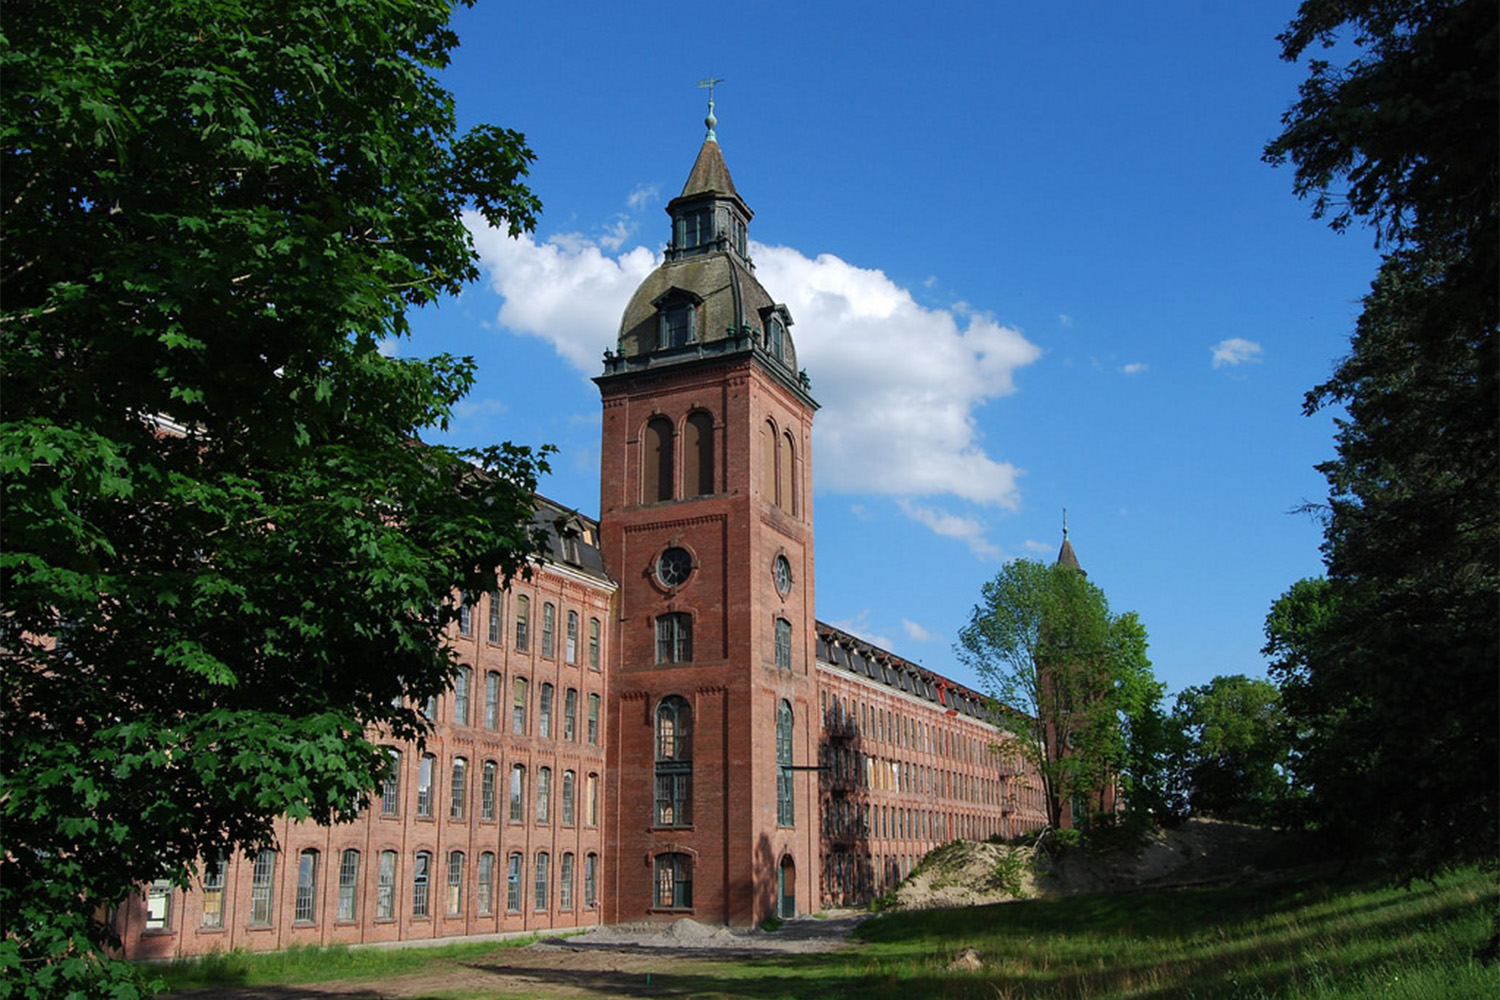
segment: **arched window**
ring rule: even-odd
[[[785,433],[782,437],[779,457],[780,469],[778,484],[778,505],[790,513],[797,514],[797,496],[794,463],[794,445],[791,433]]]
[[[685,612],[670,612],[656,618],[657,648],[657,663],[686,663],[692,661],[692,616]]]
[[[492,730],[497,729],[499,724],[499,701],[502,681],[500,673],[490,670],[485,677],[484,728]]]
[[[478,915],[483,916],[491,915],[493,911],[493,904],[495,855],[491,851],[480,854],[476,887],[476,907]]]
[[[780,504],[777,482],[777,449],[778,435],[774,424],[768,421],[762,425],[761,442],[761,486],[762,494],[766,501],[773,504]]]
[[[545,602],[543,608],[542,645],[542,656],[552,658],[555,653],[556,606],[551,602]]]
[[[395,915],[395,891],[398,857],[397,852],[388,850],[381,853],[379,857],[376,903],[376,920],[392,920]]]
[[[579,633],[579,616],[577,612],[569,610],[566,616],[565,649],[565,659],[567,663],[573,664],[577,663]]]
[[[436,760],[433,754],[425,754],[420,758],[418,779],[417,816],[422,817],[431,817],[433,813],[433,785]]]
[[[578,690],[570,687],[566,690],[565,695],[563,719],[563,739],[570,742],[576,741],[576,732],[578,697]]]
[[[492,760],[488,760],[483,763],[482,770],[481,795],[481,811],[480,820],[485,821],[494,821],[496,812],[496,791],[498,764]]]
[[[596,670],[600,669],[601,659],[601,624],[599,618],[591,618],[589,625],[589,668]]]
[[[777,618],[775,622],[775,656],[776,664],[779,668],[791,670],[792,665],[792,631],[791,624],[787,619]]]
[[[590,853],[586,855],[584,871],[584,905],[591,908],[597,904],[598,855]]]
[[[464,876],[465,856],[462,851],[453,851],[449,853],[446,901],[446,913],[451,916],[461,914]]]
[[[389,761],[381,787],[381,815],[392,817],[399,815],[400,785],[402,758],[400,751],[387,747]]]
[[[714,493],[714,450],[713,417],[705,411],[694,411],[686,421],[683,449],[684,467],[683,485],[685,496],[700,496]]]
[[[452,767],[450,787],[450,818],[456,820],[463,820],[466,806],[467,772],[467,760],[462,757],[455,757],[452,763]]]
[[[549,908],[550,886],[550,874],[549,867],[550,857],[547,852],[538,852],[535,861],[534,903],[536,912],[544,912]]]
[[[537,796],[536,807],[536,824],[543,825],[550,823],[551,789],[552,768],[543,765],[537,772],[536,792]]]
[[[538,725],[537,732],[540,737],[550,739],[552,735],[553,709],[555,690],[554,685],[550,683],[543,683],[540,692]]]
[[[767,351],[779,361],[784,361],[785,355],[785,330],[780,320],[773,317],[766,324]]]
[[[674,498],[673,431],[671,422],[666,417],[655,417],[647,423],[643,446],[643,502],[648,503],[669,500]]]
[[[429,886],[431,859],[430,852],[423,851],[416,854],[413,876],[413,889],[412,912],[414,917],[429,917]]]
[[[513,852],[508,856],[507,879],[507,899],[506,908],[508,912],[517,913],[521,912],[522,896],[522,875],[523,855],[519,852]]]
[[[529,597],[525,595],[517,595],[515,602],[516,623],[515,644],[516,651],[526,652],[529,645]]]
[[[674,852],[657,855],[655,859],[655,877],[656,881],[655,906],[662,909],[686,909],[692,907],[692,868],[690,855]]]
[[[510,778],[510,796],[509,819],[512,823],[524,823],[525,765],[515,764],[511,767]]]
[[[561,823],[565,826],[573,826],[575,821],[576,778],[575,771],[565,769],[562,782]]]
[[[559,893],[558,900],[558,906],[560,910],[573,910],[574,853],[568,852],[562,855],[559,869],[558,882]]]
[[[663,699],[656,713],[656,772],[655,823],[660,826],[685,826],[691,824],[692,802],[692,732],[690,707],[682,697],[673,695]]]
[[[785,827],[794,826],[793,770],[793,711],[788,701],[782,700],[778,707],[776,727],[777,789],[778,825]]]

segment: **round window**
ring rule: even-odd
[[[792,585],[792,573],[790,564],[784,555],[778,555],[774,561],[773,572],[776,589],[783,597],[790,592]]]
[[[679,586],[686,581],[692,570],[692,557],[688,551],[679,547],[671,547],[662,552],[658,560],[656,570],[657,578],[662,585],[670,588]]]

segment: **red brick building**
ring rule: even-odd
[[[552,551],[531,580],[482,598],[461,619],[451,637],[465,665],[452,692],[429,707],[436,729],[424,748],[393,744],[400,768],[358,823],[331,829],[282,822],[279,850],[223,862],[220,874],[186,892],[157,884],[122,909],[117,919],[130,957],[160,957],[222,949],[456,937],[683,917],[738,926],[869,900],[909,872],[925,852],[947,840],[1015,834],[1046,822],[1037,791],[1002,747],[1006,739],[976,693],[815,620],[810,430],[817,406],[797,365],[790,314],[756,280],[746,238],[752,212],[736,191],[715,138],[711,128],[681,194],[666,207],[673,224],[663,264],[636,290],[598,382],[603,406],[600,517],[597,523],[542,501],[536,517],[550,530]]]

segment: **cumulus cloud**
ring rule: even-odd
[[[915,641],[925,643],[935,641],[939,637],[916,622],[903,618],[901,622],[903,628],[909,638]]]
[[[1016,510],[1018,469],[990,455],[975,422],[977,408],[1015,391],[1014,372],[1038,359],[1042,352],[1017,330],[963,304],[946,309],[924,307],[881,271],[857,267],[831,254],[810,258],[794,249],[751,244],[759,280],[791,310],[799,362],[813,378],[813,393],[822,406],[815,423],[818,486],[839,492],[880,494],[905,499],[948,495],[977,506]],[[545,339],[582,374],[597,374],[602,350],[614,346],[620,316],[633,291],[661,259],[643,246],[612,254],[602,241],[571,233],[542,242],[490,230],[473,214],[467,218],[492,288],[503,298],[497,323],[515,332]],[[941,534],[962,540],[980,555],[994,554],[981,521],[914,504],[903,504],[905,513]]]
[[[1041,555],[1050,554],[1053,550],[1053,544],[1033,539],[1028,539],[1023,544],[1024,548],[1029,552]]]
[[[1128,363],[1121,368],[1124,374],[1131,375],[1138,374],[1147,371],[1149,367],[1146,363]]]
[[[656,184],[647,185],[643,184],[636,187],[627,197],[627,205],[633,210],[638,210],[646,206],[656,203],[660,197],[660,186]]]
[[[1259,343],[1241,338],[1228,338],[1211,347],[1213,369],[1228,366],[1236,366],[1249,362],[1259,362],[1263,350]]]
[[[955,514],[942,509],[918,504],[904,498],[900,503],[901,508],[909,517],[926,526],[938,535],[962,541],[979,557],[998,557],[1002,552],[985,537],[986,526],[979,519]]]
[[[1018,332],[981,313],[958,317],[954,311],[923,307],[881,271],[856,267],[831,254],[810,258],[791,248],[754,246],[758,277],[792,312],[799,361],[813,377],[813,394],[823,406],[814,425],[818,444],[817,471],[821,485],[835,490],[911,497],[949,494],[974,503],[1016,509],[1018,469],[987,454],[976,426],[975,409],[989,400],[1015,392],[1014,371],[1039,359],[1041,350]]]

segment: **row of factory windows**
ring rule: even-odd
[[[993,755],[993,742],[976,738],[954,728],[939,727],[893,710],[835,694],[831,697],[827,689],[820,694],[825,729],[835,733],[865,738],[974,764],[989,763]]]
[[[589,617],[585,633],[580,613],[569,609],[564,616],[562,643],[563,658],[566,663],[578,665],[581,654],[591,669],[600,670],[602,653],[602,626],[599,617]],[[462,601],[458,609],[457,631],[461,637],[474,637],[480,604],[487,604],[487,640],[490,644],[503,645],[506,634],[503,593],[498,592]],[[528,652],[531,648],[533,627],[531,599],[528,595],[513,595],[514,626],[512,647],[519,652]],[[556,658],[558,643],[558,620],[557,605],[552,601],[542,603],[540,629],[540,655],[546,658]]]
[[[468,758],[456,755],[449,766],[447,818],[461,822],[469,817],[471,776]],[[425,752],[418,757],[415,814],[418,819],[433,819],[437,811],[437,757]],[[482,822],[497,822],[502,803],[499,788],[500,763],[486,759],[480,766],[477,818]],[[390,763],[380,789],[380,816],[394,819],[401,815],[403,755],[399,750],[387,747]],[[526,765],[514,762],[508,772],[506,817],[510,823],[518,824],[527,822],[528,790],[528,770]],[[532,819],[538,825],[550,825],[553,819],[554,769],[548,765],[536,768]],[[561,778],[558,813],[561,826],[575,826],[578,807],[578,775],[573,769],[564,769]],[[597,826],[599,774],[592,772],[584,776],[582,794],[583,821],[586,826]]]

